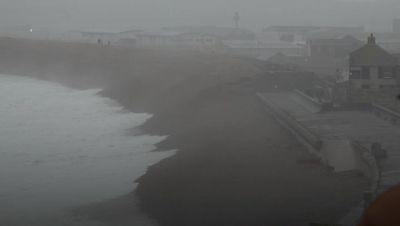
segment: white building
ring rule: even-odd
[[[197,33],[193,32],[191,33],[186,33],[180,34],[177,36],[178,46],[180,47],[193,49],[200,50],[217,50],[221,45],[220,39],[215,36],[204,33]]]
[[[306,46],[301,44],[285,42],[278,41],[272,42],[262,42],[254,40],[254,41],[248,40],[250,41],[224,41],[223,43],[225,48],[228,53],[239,56],[254,58],[262,60],[266,60],[270,58],[270,57],[279,53],[283,54],[287,56],[302,56],[306,54]]]
[[[136,43],[137,47],[142,48],[180,48],[200,50],[216,50],[221,43],[217,37],[206,33],[194,32],[181,32],[166,30],[161,30],[157,31],[148,31],[140,33],[136,35]]]
[[[179,34],[178,32],[174,32],[162,30],[158,30],[154,31],[145,31],[140,33],[136,35],[136,46],[139,48],[176,48],[178,44],[178,38],[177,38]]]

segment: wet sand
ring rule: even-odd
[[[368,186],[368,181],[356,172],[332,174],[321,165],[298,165],[296,160],[312,158],[300,144],[285,130],[266,114],[257,101],[254,93],[260,89],[268,90],[276,82],[263,69],[251,62],[227,56],[189,52],[138,50],[122,50],[79,44],[67,44],[0,39],[0,72],[22,74],[59,82],[78,88],[96,87],[104,88],[103,95],[116,99],[130,111],[151,113],[156,116],[142,127],[145,133],[171,136],[159,146],[159,150],[180,149],[177,154],[149,168],[147,174],[140,178],[136,193],[140,199],[144,211],[163,225],[307,225],[311,221],[327,223],[335,222],[361,200],[362,193]],[[122,208],[115,207],[120,201],[100,204],[101,208],[94,207],[79,212],[79,216],[88,217],[112,224],[122,219],[129,224],[129,208],[121,202]]]

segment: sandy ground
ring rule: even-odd
[[[367,180],[356,173],[332,174],[320,165],[298,165],[297,160],[311,158],[300,144],[262,110],[254,95],[255,90],[272,88],[277,80],[251,62],[226,56],[189,52],[110,49],[81,44],[67,44],[0,39],[0,73],[27,75],[59,82],[78,88],[99,87],[106,89],[101,94],[114,98],[132,111],[154,113],[155,117],[143,127],[144,132],[170,136],[168,140],[159,145],[160,150],[178,148],[178,154],[151,167],[146,175],[141,178],[136,192],[146,213],[163,225],[277,225],[282,226],[307,225],[312,221],[330,223],[335,222],[361,200],[362,191],[368,187]],[[130,223],[129,204],[122,199],[77,211],[79,216],[113,224]]]
[[[152,167],[141,180],[137,192],[142,198],[144,209],[166,225],[306,225],[310,222],[332,223],[337,221],[352,205],[357,204],[361,197],[361,192],[367,184],[357,173],[332,174],[319,165],[298,165],[296,160],[312,158],[300,144],[285,130],[263,112],[252,94],[236,93],[234,88],[230,92],[217,94],[207,101],[207,107],[203,106],[192,110],[187,116],[182,116],[179,120],[184,123],[184,128],[178,128],[184,133],[178,134],[167,141],[166,146],[177,145],[181,151],[178,155]]]

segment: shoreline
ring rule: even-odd
[[[327,223],[334,222],[361,200],[362,192],[369,182],[354,172],[342,174],[331,174],[319,165],[296,165],[296,159],[310,157],[294,138],[263,112],[253,92],[261,82],[266,87],[273,86],[273,78],[264,78],[266,72],[246,61],[227,56],[189,52],[178,52],[98,48],[92,45],[7,39],[0,39],[0,73],[20,74],[57,82],[76,88],[104,88],[100,94],[116,100],[128,110],[136,112],[149,112],[155,116],[141,127],[143,133],[169,135],[166,141],[158,145],[159,150],[179,149],[178,153],[150,167],[147,173],[138,180],[139,184],[135,192],[139,196],[143,210],[162,225],[306,225],[312,221]]]

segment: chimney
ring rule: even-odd
[[[368,38],[368,44],[375,45],[376,43],[376,39],[374,35],[373,34],[372,32],[371,34]]]

